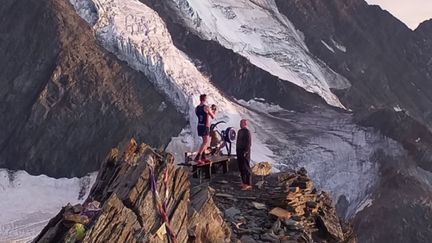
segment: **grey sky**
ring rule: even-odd
[[[432,0],[365,0],[370,4],[375,4],[379,5],[386,10],[409,26],[410,28],[415,29],[419,24],[425,20],[432,18]]]

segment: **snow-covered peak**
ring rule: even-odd
[[[217,41],[222,45],[245,57],[253,64],[284,80],[291,82],[310,92],[317,93],[333,106],[343,107],[338,98],[331,92],[330,88],[339,89],[349,88],[350,84],[348,80],[333,71],[324,64],[310,55],[301,35],[286,17],[280,14],[274,0],[239,0],[235,1],[227,0],[172,0],[171,4],[185,20],[190,29],[194,31],[203,38]]]

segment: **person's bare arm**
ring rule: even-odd
[[[204,110],[213,120],[215,117],[215,113],[212,112],[211,109],[210,110],[208,106],[206,106],[205,105]]]

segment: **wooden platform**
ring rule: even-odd
[[[194,178],[199,178],[201,182],[202,178],[211,179],[213,174],[218,173],[218,172],[227,173],[229,170],[229,163],[236,160],[236,155],[219,155],[207,156],[207,160],[208,162],[201,164],[196,163],[193,159],[193,154],[189,155],[185,154],[185,163],[179,164],[181,166],[187,166],[192,167],[191,173]]]

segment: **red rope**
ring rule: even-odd
[[[154,196],[156,200],[156,206],[159,210],[159,214],[160,214],[165,224],[167,231],[167,232],[170,237],[171,242],[176,243],[176,236],[174,232],[171,227],[166,208],[166,202],[168,195],[168,182],[169,178],[168,169],[165,170],[163,184],[164,182],[165,190],[165,197],[164,201],[160,204],[160,198],[158,193],[157,192],[157,186],[152,167],[149,164],[150,178],[151,188]]]

